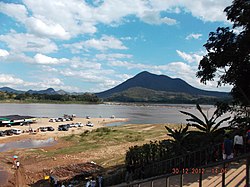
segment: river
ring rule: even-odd
[[[136,105],[102,104],[88,104],[84,105],[78,104],[14,104],[2,103],[0,106],[0,115],[26,115],[38,117],[60,117],[64,114],[76,114],[77,117],[83,117],[87,116],[96,117],[109,117],[113,115],[120,118],[127,118],[130,120],[125,123],[138,124],[150,124],[169,123],[173,123],[177,124],[186,123],[185,119],[188,117],[180,113],[180,109],[181,110],[193,113],[199,116],[199,112],[196,110],[195,105],[174,105],[158,104]],[[202,105],[205,114],[211,116],[212,112],[214,111],[214,107],[211,105]]]

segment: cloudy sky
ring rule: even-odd
[[[208,34],[220,26],[230,26],[223,11],[225,7],[231,4],[231,0],[99,0],[0,0],[0,87],[7,86],[22,90],[33,89],[38,90],[52,87],[57,90],[62,89],[68,91],[87,92],[95,92],[102,91],[115,86],[142,71],[149,71],[153,73],[166,75],[175,78],[182,78],[191,85],[202,89],[228,91],[228,86],[217,88],[215,82],[211,82],[206,85],[201,84],[195,76],[199,61],[206,52],[203,46],[208,38]]]

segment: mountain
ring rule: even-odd
[[[41,94],[54,95],[58,93],[52,88],[47,88],[49,89],[37,91],[33,90],[29,90],[25,93],[34,94]]]
[[[0,87],[0,92],[5,92],[18,94],[22,94],[26,93],[31,94],[41,94],[54,95],[58,94],[59,95],[81,95],[85,93],[80,93],[72,92],[72,93],[64,91],[65,90],[61,90],[55,91],[53,88],[49,88],[45,90],[33,90],[23,91],[17,90],[7,87],[2,87],[1,89]]]
[[[65,95],[70,94],[70,93],[63,90],[59,90],[55,92],[60,95]]]
[[[194,87],[190,85],[183,80],[178,78],[173,79],[165,75],[157,75],[144,71],[129,79],[115,87],[104,92],[96,93],[98,97],[106,99],[108,98],[112,100],[112,98],[121,98],[123,97],[129,100],[129,97],[135,93],[141,91],[150,95],[149,92],[151,93],[151,97],[155,97],[155,95],[165,95],[164,98],[172,96],[177,94],[179,98],[179,96],[184,95],[189,97],[192,96],[193,98],[198,97],[222,98],[230,96],[229,94],[224,92],[210,91],[202,90]],[[131,99],[134,100],[133,96]]]
[[[2,87],[1,89],[0,87],[0,91],[3,92],[13,93],[17,94],[26,93],[23,91],[17,90],[7,87]]]

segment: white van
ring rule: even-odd
[[[19,129],[13,128],[12,130],[13,134],[14,134],[18,135],[22,133],[23,132]]]

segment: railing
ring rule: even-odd
[[[185,155],[181,155],[181,156],[165,160],[152,163],[144,167],[139,167],[135,169],[132,173],[127,173],[126,169],[122,169],[114,174],[108,176],[104,178],[104,186],[110,186],[118,184],[125,182],[148,178],[165,174],[171,175],[173,172],[177,173],[184,169],[185,168],[197,168],[203,165],[206,165],[212,162],[214,162],[223,159],[221,158],[222,152],[222,148],[221,144],[217,144],[217,145],[204,148],[197,151],[191,152]],[[215,153],[216,150],[216,155]]]
[[[165,180],[165,185],[163,186],[170,187],[169,182],[171,178],[172,177],[178,175],[180,176],[179,182],[178,186],[182,187],[183,185],[183,175],[185,175],[185,170],[180,169],[180,170],[179,174],[169,173],[171,174],[166,174],[154,177],[148,178],[143,180],[131,182],[126,184],[114,185],[117,187],[139,187],[146,183],[150,183],[150,187],[154,187],[154,181],[158,180],[160,179]],[[246,173],[245,182],[245,187],[250,187],[250,173],[249,169],[250,161],[250,153],[248,153],[246,154],[232,159],[221,161],[214,163],[204,165],[200,167],[199,166],[200,171],[204,169],[211,168],[218,166],[222,166],[222,170],[226,171],[226,164],[244,159],[246,160],[246,168],[245,175]],[[221,173],[221,186],[224,187],[227,185],[226,182],[226,172],[222,172]],[[204,174],[203,172],[199,172],[199,187],[202,187],[203,175]],[[232,182],[233,178],[230,182]]]

